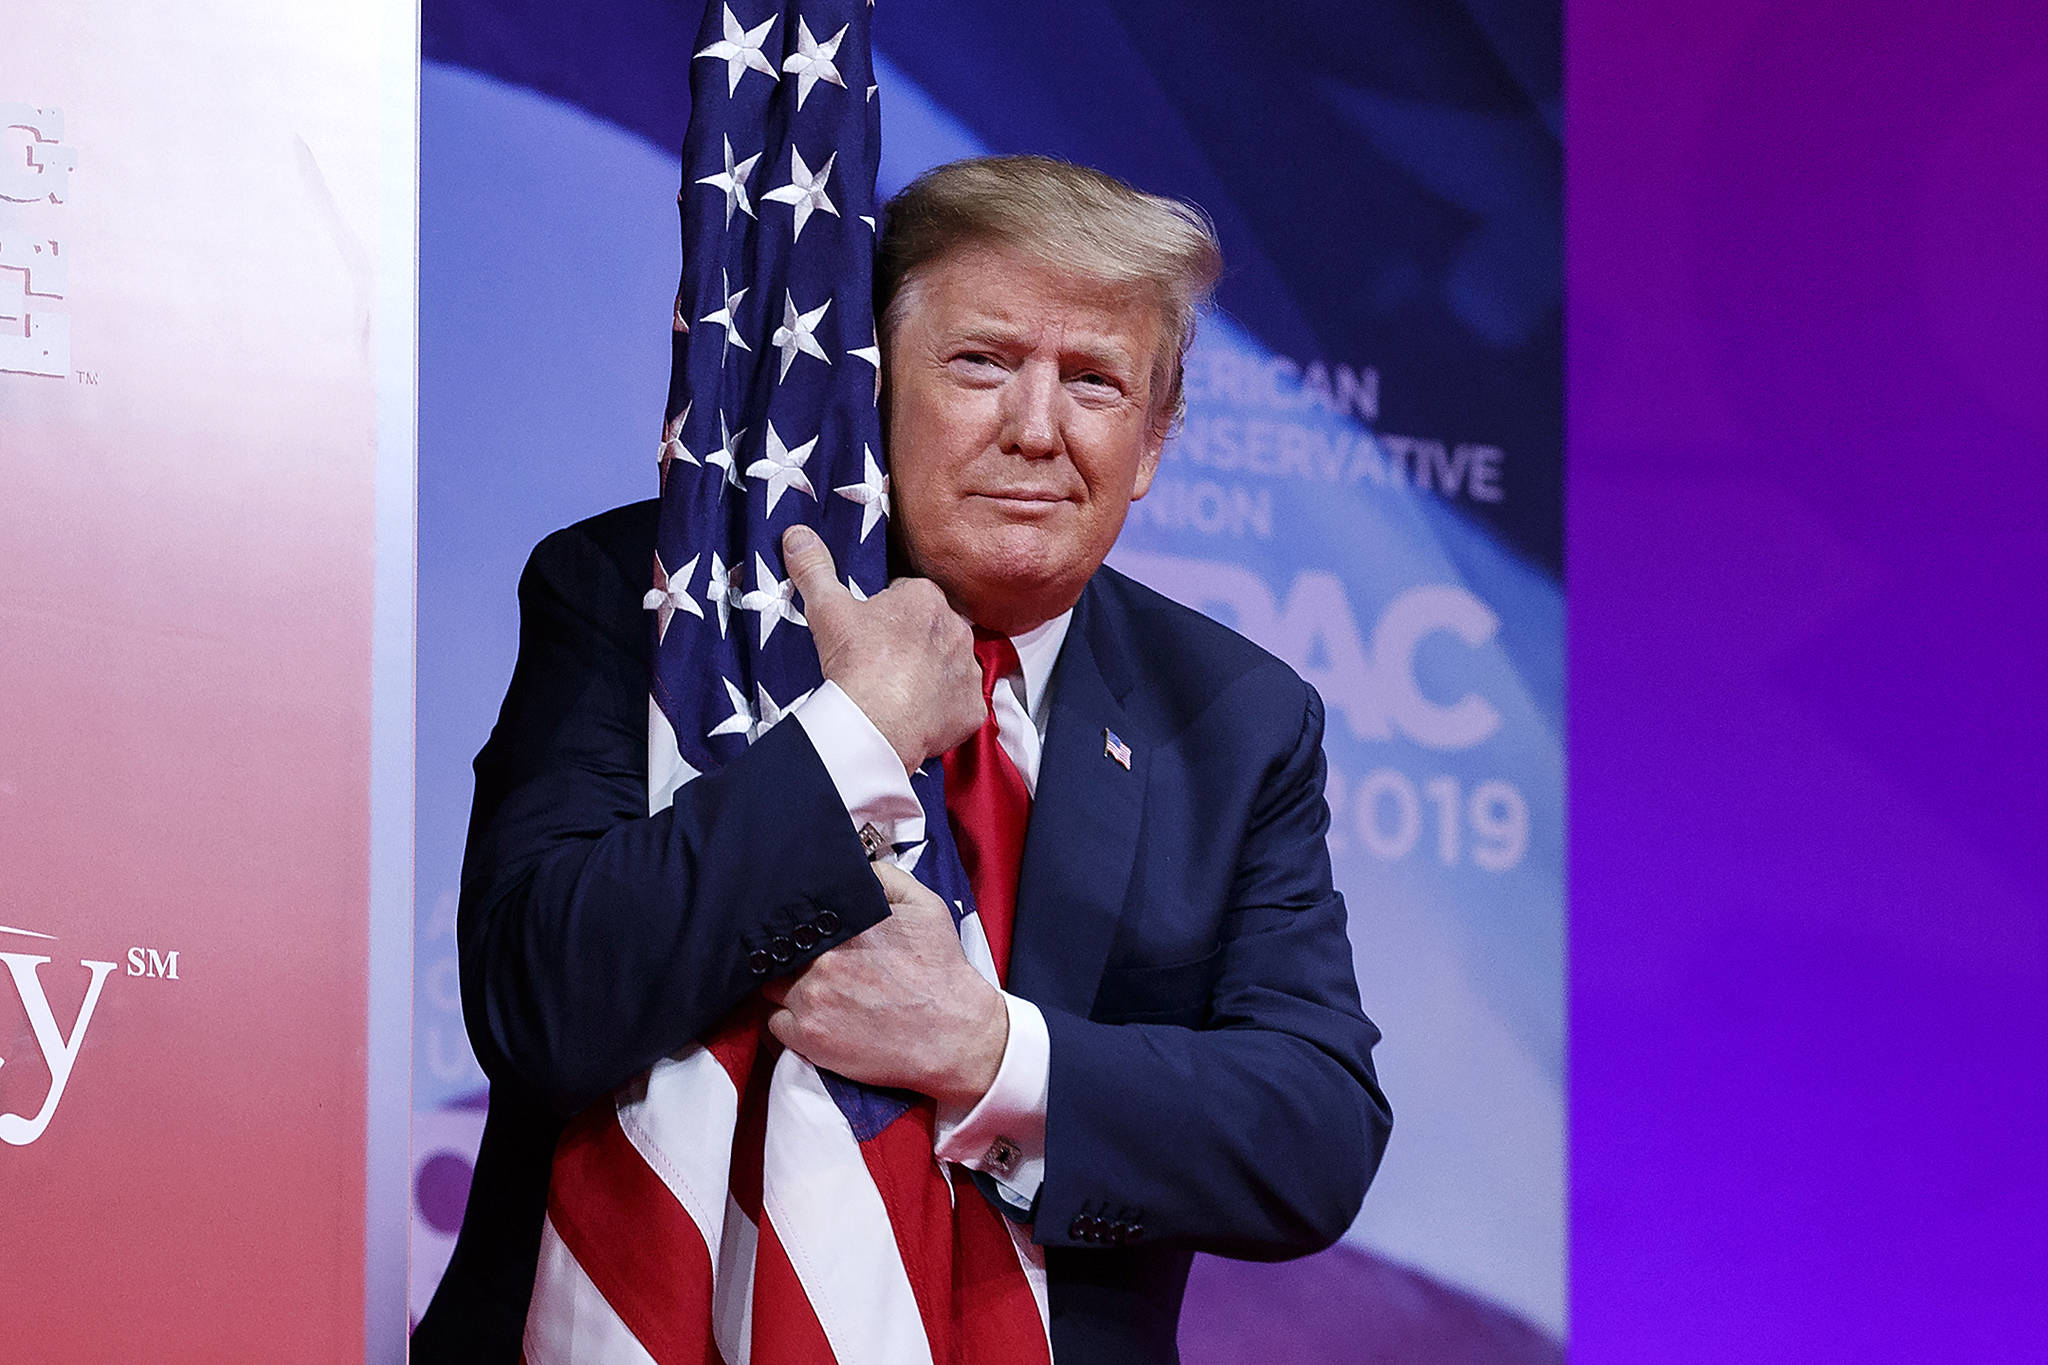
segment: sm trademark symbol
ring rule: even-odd
[[[160,951],[154,948],[132,947],[127,951],[126,976],[178,980],[178,950]]]

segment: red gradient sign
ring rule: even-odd
[[[0,21],[0,1252],[1,1352],[10,1360],[362,1360],[364,1348],[364,1170],[372,620],[377,421],[373,313],[380,259],[380,105],[387,85],[374,11],[244,0],[91,7],[31,0]]]

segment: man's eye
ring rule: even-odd
[[[1093,388],[1097,388],[1109,392],[1121,392],[1121,385],[1111,378],[1097,372],[1085,372],[1074,377],[1074,382]]]

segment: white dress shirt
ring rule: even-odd
[[[1005,1200],[1021,1211],[1029,1208],[1042,1184],[1049,1081],[1049,1033],[1036,1005],[1005,992],[1009,1036],[997,1075],[987,1092],[970,1108],[942,1105],[937,1115],[934,1152],[939,1158],[991,1176]],[[897,752],[861,710],[835,683],[825,682],[792,712],[820,755],[857,829],[870,824],[892,845],[917,843],[925,837],[924,817]],[[1012,639],[1022,669],[998,679],[992,696],[999,742],[1035,798],[1048,713],[1048,683],[1072,620],[1070,611]],[[986,960],[974,964],[993,980]]]

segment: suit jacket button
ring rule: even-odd
[[[787,964],[793,959],[795,946],[789,938],[782,936],[775,936],[768,945],[768,953],[777,964]]]
[[[769,971],[772,965],[772,960],[769,953],[764,950],[756,949],[747,956],[747,966],[752,973],[758,976],[765,976]]]
[[[790,937],[798,950],[807,952],[816,947],[819,937],[817,930],[809,923],[797,925],[792,931]]]
[[[840,927],[840,918],[834,911],[827,909],[819,912],[812,920],[812,926],[820,936],[829,936],[837,932]]]

